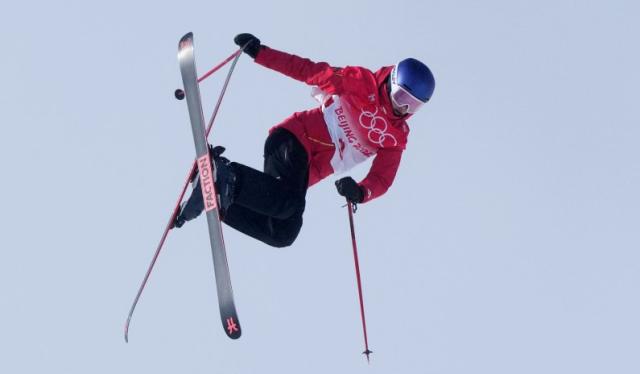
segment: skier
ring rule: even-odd
[[[431,98],[435,85],[434,77],[428,67],[416,59],[407,58],[392,66],[385,66],[374,72],[362,67],[348,66],[343,68],[333,67],[324,62],[318,63],[265,46],[252,34],[245,33],[235,36],[234,42],[259,64],[312,86],[312,95],[321,104],[317,108],[295,113],[271,129],[265,143],[263,172],[239,163],[233,162],[222,156],[223,147],[212,147],[210,153],[216,169],[216,187],[220,197],[220,213],[224,223],[275,248],[292,245],[301,228],[307,188],[334,173],[342,173],[370,157],[374,157],[369,173],[360,183],[348,176],[335,181],[338,193],[353,203],[366,203],[384,194],[393,183],[410,130],[406,121]],[[199,178],[195,178],[191,197],[182,205],[173,227],[179,227],[201,214],[204,206]]]

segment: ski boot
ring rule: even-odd
[[[210,152],[210,156],[215,165],[216,174],[215,183],[219,201],[219,212],[222,218],[228,208],[234,201],[235,188],[237,177],[229,160],[221,155],[226,149],[220,146],[213,147],[209,144]],[[193,190],[189,199],[181,204],[179,212],[172,226],[180,228],[188,221],[192,220],[199,216],[204,210],[204,203],[199,176],[199,172],[197,172],[192,181]]]
[[[225,157],[220,156],[225,150],[223,146],[210,147],[210,153],[215,163],[216,173],[216,177],[215,181],[216,189],[219,199],[219,210],[221,215],[223,216],[229,207],[234,201],[236,193],[237,175],[231,162]]]

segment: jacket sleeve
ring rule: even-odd
[[[363,189],[365,193],[363,203],[370,201],[384,194],[392,184],[395,178],[401,159],[403,150],[400,148],[383,148],[378,151],[373,161],[372,166],[368,174],[359,184]]]
[[[329,92],[335,92],[335,84],[338,80],[336,73],[339,69],[331,67],[327,62],[314,62],[308,59],[284,52],[273,49],[267,46],[262,46],[255,60],[256,63],[281,73],[296,80],[300,81],[312,86],[317,86],[324,91]]]

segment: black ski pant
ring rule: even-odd
[[[233,202],[226,211],[222,221],[228,225],[243,233],[274,247],[286,247],[293,243],[302,227],[306,193],[308,185],[309,163],[307,153],[302,145],[292,133],[284,129],[277,129],[269,135],[265,142],[264,153],[264,172],[259,171],[239,163],[231,163],[233,169],[237,176],[236,190]]]

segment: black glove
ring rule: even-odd
[[[357,184],[353,178],[349,177],[345,177],[338,180],[335,183],[339,194],[346,197],[350,202],[355,203],[361,203],[364,198],[364,192],[362,188]]]
[[[243,47],[245,48],[242,50],[254,59],[255,59],[261,47],[261,43],[259,39],[253,35],[249,33],[242,33],[235,36],[234,40],[235,44],[242,48]]]

